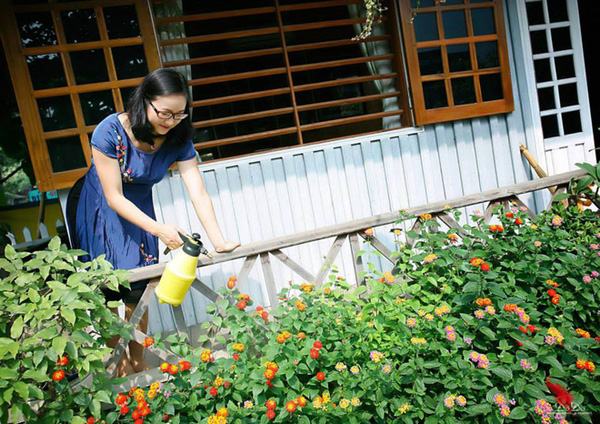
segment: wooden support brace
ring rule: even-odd
[[[284,253],[278,249],[271,252],[274,256],[295,272],[303,278],[308,282],[314,281],[315,277],[311,273],[305,269],[299,264],[290,258]]]
[[[350,244],[353,260],[353,265],[356,277],[357,285],[363,285],[365,281],[364,282],[364,277],[361,276],[364,270],[363,264],[362,257],[357,255],[360,249],[359,242],[357,233],[349,235]]]
[[[238,283],[239,284],[240,284],[246,280],[256,261],[258,257],[257,253],[256,255],[247,256],[239,273],[237,277]]]
[[[177,332],[180,336],[182,333],[186,333],[187,327],[186,323],[185,322],[185,317],[183,311],[182,305],[178,305],[180,306],[173,306],[172,309],[175,322],[175,327],[177,331]]]
[[[342,234],[337,236],[334,241],[332,245],[324,259],[323,263],[316,277],[315,282],[316,287],[320,287],[323,283],[333,263],[340,251],[345,241],[347,236],[346,234]]]
[[[193,281],[192,286],[193,288],[213,302],[215,303],[223,297],[220,295],[207,285],[197,278]]]
[[[278,306],[279,301],[276,290],[276,286],[268,252],[265,252],[260,255],[267,293],[270,303],[270,307],[274,308]]]
[[[519,208],[524,208],[526,213],[527,213],[531,220],[535,222],[536,220],[536,215],[516,196],[509,198],[510,201],[514,201]]]
[[[456,221],[452,216],[445,212],[442,212],[436,215],[440,220],[446,224],[449,228],[456,229],[459,235],[463,236],[467,235],[467,233]]]
[[[565,193],[567,190],[566,186],[559,186],[561,187],[557,187],[552,196],[548,204],[545,209],[546,210],[548,211],[552,209],[554,202],[554,200],[558,194],[563,193]]]
[[[487,224],[491,221],[494,208],[499,205],[506,205],[506,198],[501,198],[503,199],[497,199],[493,201],[490,202],[485,210],[484,215],[484,223]]]
[[[390,261],[390,262],[395,263],[394,259],[391,257],[392,253],[392,251],[388,248],[378,239],[374,236],[367,236],[363,234],[359,234],[363,239],[368,240],[373,248],[374,248],[381,253],[384,257]]]
[[[422,225],[421,221],[418,217],[415,222],[409,231],[418,231]],[[407,243],[406,243],[409,248],[412,248],[416,242],[418,240],[412,239],[410,238],[407,233]]]

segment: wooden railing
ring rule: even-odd
[[[259,259],[264,274],[267,291],[271,307],[276,307],[278,303],[275,281],[271,265],[272,257],[276,258],[297,274],[307,281],[314,281],[317,286],[321,285],[327,276],[344,243],[349,241],[352,254],[356,281],[360,284],[359,276],[363,270],[362,258],[356,254],[359,250],[359,237],[365,238],[364,229],[392,224],[407,215],[431,214],[433,220],[439,220],[452,229],[461,227],[446,211],[489,202],[484,214],[485,223],[489,223],[492,216],[492,209],[499,204],[507,205],[512,202],[527,211],[533,220],[535,216],[518,197],[519,195],[552,188],[552,198],[546,209],[550,209],[555,196],[559,193],[564,192],[569,181],[574,178],[579,178],[587,174],[582,169],[561,174],[456,198],[409,208],[403,211],[386,213],[285,236],[270,240],[246,244],[230,253],[224,254],[216,254],[211,260],[204,256],[199,259],[198,267],[202,267],[244,258],[242,268],[237,275],[238,284],[244,282]],[[316,275],[283,253],[282,249],[329,238],[335,238]],[[128,281],[132,282],[151,279],[129,323],[136,327],[147,310],[150,299],[154,296],[154,290],[165,268],[165,263],[134,269]],[[160,374],[157,369],[135,375],[124,388],[135,385],[142,385],[160,378]],[[124,351],[127,340],[121,339],[107,363],[107,373],[114,376],[118,361]],[[221,296],[197,278],[191,287],[215,303]],[[381,253],[384,257],[393,262],[392,251],[374,236],[369,236],[369,241],[372,247]],[[181,306],[173,308],[177,331],[184,331],[186,327]],[[150,348],[150,351],[167,361],[175,359],[176,355],[170,351]],[[140,343],[148,336],[142,332],[134,329],[130,331],[134,340]],[[417,219],[413,228],[419,227],[421,221]]]

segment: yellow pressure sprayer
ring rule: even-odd
[[[211,257],[209,253],[204,247],[200,239],[200,235],[194,232],[191,237],[180,233],[180,235],[184,243],[182,250],[170,261],[166,265],[164,272],[158,285],[155,290],[155,293],[158,298],[160,303],[168,303],[174,306],[180,305],[196,276],[196,271],[199,255],[202,254]],[[167,254],[170,250],[167,248],[164,253]]]

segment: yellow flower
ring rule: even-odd
[[[350,405],[350,401],[347,399],[341,399],[339,402],[339,406],[343,409],[345,409],[349,407]]]
[[[351,403],[353,406],[357,406],[360,405],[360,401],[358,397],[355,397],[351,399]]]
[[[411,405],[407,403],[405,403],[401,405],[398,410],[400,414],[404,414],[410,409]]]
[[[213,383],[213,386],[216,387],[220,387],[223,383],[223,378],[219,377],[216,377]]]

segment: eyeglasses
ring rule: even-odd
[[[149,100],[148,102],[155,112],[159,118],[164,119],[168,119],[172,118],[175,120],[182,120],[188,117],[189,115],[190,114],[182,113],[176,113],[174,114],[170,112],[164,111],[159,111]]]

